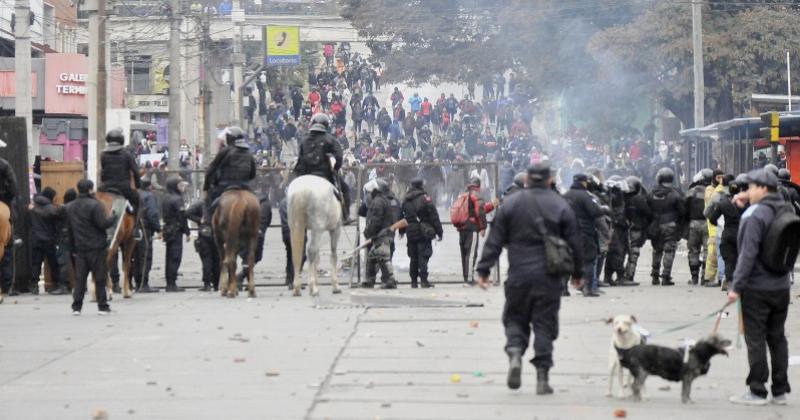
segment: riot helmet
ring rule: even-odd
[[[319,132],[328,133],[330,126],[330,120],[327,114],[321,113],[317,113],[312,117],[311,122],[311,126],[309,130],[311,132]]]
[[[659,170],[656,175],[656,180],[659,185],[671,186],[674,181],[674,172],[671,168],[665,167]]]
[[[778,170],[777,176],[780,181],[790,181],[791,177],[791,175],[789,171],[785,168],[782,168]]]

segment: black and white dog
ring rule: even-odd
[[[645,344],[635,346],[621,355],[621,365],[630,370],[634,379],[632,386],[634,401],[640,401],[643,387],[648,375],[656,375],[673,382],[682,382],[682,403],[692,403],[690,396],[692,383],[697,377],[705,375],[710,370],[710,359],[714,356],[720,354],[728,355],[727,349],[731,346],[731,341],[714,334],[697,342],[688,348],[674,349],[660,346]]]

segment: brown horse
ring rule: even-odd
[[[124,298],[132,298],[131,277],[131,263],[136,244],[134,238],[135,216],[125,211],[114,242],[110,245],[107,256],[107,273],[108,271],[107,282],[108,296],[110,301],[112,294],[112,285],[110,274],[112,265],[117,263],[116,255],[121,249],[123,258],[122,262],[123,270],[123,294]],[[96,197],[106,208],[107,214],[111,214],[113,201],[118,195],[107,192],[97,192]]]
[[[217,207],[212,218],[212,226],[222,267],[227,269],[227,280],[223,269],[220,273],[220,289],[222,296],[235,297],[239,294],[236,279],[237,257],[243,246],[247,246],[247,265],[248,291],[250,297],[256,297],[253,272],[255,260],[255,252],[258,238],[261,215],[259,200],[250,190],[228,190],[222,194]]]
[[[10,218],[11,215],[9,206],[3,202],[0,202],[0,259],[2,259],[5,253],[6,247],[10,245],[11,243],[13,228]],[[2,303],[4,299],[3,293],[0,293],[0,303]]]

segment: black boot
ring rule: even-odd
[[[418,288],[418,279],[414,277],[412,277],[411,280],[411,288],[415,288],[414,289]]]
[[[518,348],[511,348],[507,350],[509,358],[509,369],[507,379],[507,386],[513,390],[519,389],[521,385],[522,355],[522,350]]]
[[[166,292],[184,292],[185,290],[186,289],[177,286],[175,280],[167,280]]]
[[[659,275],[655,274],[653,275],[652,276],[652,285],[656,286],[660,285]]]
[[[374,288],[375,284],[375,282],[373,281],[364,281],[366,282],[362,282],[360,286],[361,288],[370,289]]]
[[[671,277],[665,276],[662,277],[661,285],[664,286],[672,286],[675,284],[671,279]]]
[[[203,287],[202,287],[198,290],[201,292],[210,292],[212,289],[210,283],[204,283]]]
[[[699,272],[697,268],[690,268],[691,276],[691,278],[689,282],[690,285],[697,285],[699,280]]]
[[[537,368],[537,380],[536,395],[546,395],[553,394],[553,390],[549,384],[549,368]]]
[[[422,278],[421,281],[421,287],[424,288],[434,288],[434,286],[433,284],[429,282],[427,278]]]
[[[397,288],[397,283],[394,279],[390,279],[381,286],[381,288],[386,290],[395,289]]]

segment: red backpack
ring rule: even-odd
[[[470,217],[470,209],[471,201],[469,192],[463,192],[458,197],[452,206],[450,210],[451,223],[458,228],[464,226],[468,221]]]

